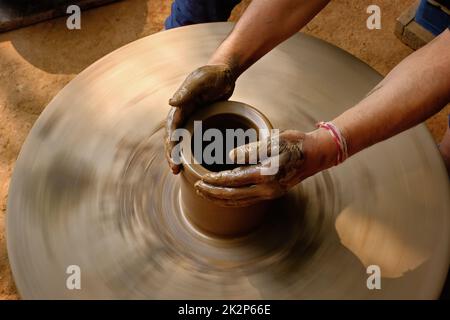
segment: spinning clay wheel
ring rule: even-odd
[[[16,165],[10,189],[7,218],[8,251],[16,284],[22,298],[183,298],[188,299],[207,298],[292,299],[315,298],[435,298],[439,296],[449,265],[449,223],[450,201],[447,175],[432,139],[423,124],[360,153],[340,165],[307,179],[290,191],[288,195],[271,203],[259,226],[238,236],[223,236],[201,230],[183,209],[180,187],[183,176],[172,175],[165,160],[163,142],[165,118],[168,112],[168,100],[189,72],[204,64],[215,49],[231,30],[232,24],[220,23],[193,26],[162,32],[134,42],[106,56],[81,73],[54,98],[37,121],[23,147]],[[276,128],[311,131],[318,120],[329,120],[356,103],[381,80],[381,76],[356,58],[322,41],[298,33],[264,57],[239,78],[232,100],[252,106]],[[81,290],[67,290],[67,267],[75,264],[81,269]],[[380,291],[367,288],[367,267],[378,265],[382,275]],[[215,214],[200,205],[198,209],[204,217]]]

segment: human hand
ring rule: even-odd
[[[288,130],[281,132],[278,136],[278,146],[270,147],[275,136],[266,140],[245,145],[232,150],[229,155],[235,162],[237,158],[245,156],[248,160],[252,153],[257,155],[262,147],[266,149],[268,157],[264,159],[260,159],[257,165],[244,166],[231,170],[208,174],[194,185],[199,195],[222,206],[246,206],[262,200],[266,200],[279,197],[286,193],[289,189],[311,175],[330,167],[335,163],[337,151],[333,141],[329,134],[322,128],[309,133],[305,133],[295,130]],[[272,164],[278,160],[278,171],[271,175],[261,175],[261,169],[267,168]]]
[[[207,65],[199,68],[192,72],[185,80],[169,101],[169,103],[172,107],[169,112],[166,123],[166,134],[165,141],[166,157],[173,174],[179,173],[181,165],[174,162],[172,155],[172,150],[178,141],[171,141],[172,134],[178,128],[183,125],[185,120],[194,112],[196,108],[222,100],[226,100],[232,95],[234,88],[236,79],[230,67],[225,64],[219,64],[215,65]]]

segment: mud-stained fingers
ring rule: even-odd
[[[196,185],[197,194],[214,203],[221,206],[235,207],[251,205],[261,201],[276,198],[284,194],[284,192],[275,185],[267,184],[255,185],[238,188],[227,188],[212,186],[199,181]]]
[[[254,164],[259,160],[258,151],[260,147],[259,146],[261,142],[251,142],[253,143],[246,144],[233,149],[229,152],[229,157],[234,163],[241,164]]]
[[[173,174],[178,174],[181,170],[181,164],[176,163],[173,159],[171,154],[173,149],[173,147],[167,147],[167,141],[166,144],[166,149],[165,156],[171,170]]]
[[[181,165],[175,162],[172,156],[173,149],[178,142],[176,141],[172,141],[173,134],[177,127],[181,124],[182,120],[182,110],[176,107],[172,107],[169,112],[166,123],[165,130],[165,155],[168,162],[169,166],[174,174],[179,174],[181,167]]]
[[[183,126],[186,119],[194,110],[194,105],[186,105],[184,108],[174,107],[171,108],[167,117],[166,123],[165,144],[166,158],[173,173],[176,174],[180,172],[181,166],[178,161],[174,161],[173,154],[173,150],[176,145],[180,142],[178,137],[175,133],[177,129]]]
[[[244,207],[252,205],[257,203],[261,201],[260,197],[235,200],[220,199],[214,198],[210,198],[206,196],[199,193],[197,193],[208,201],[212,201],[216,205],[223,207]]]
[[[177,90],[169,101],[169,105],[176,107],[183,107],[193,103],[199,90],[199,82],[197,78],[197,70],[188,75],[188,76]]]
[[[183,108],[187,105],[194,104],[199,106],[205,104],[220,100],[225,100],[230,97],[234,89],[234,84],[235,80],[228,66],[224,65],[206,65],[195,70],[190,74],[187,77],[169,101],[170,105]]]
[[[279,138],[277,136],[273,136],[263,140],[250,143],[240,146],[231,150],[228,155],[231,160],[236,163],[241,164],[253,164],[257,162],[261,162],[272,156],[272,153],[277,154],[278,150],[277,146],[280,144],[277,142],[272,142]],[[272,146],[275,147],[272,151]]]
[[[275,177],[268,175],[261,175],[261,165],[252,165],[254,166],[239,167],[235,169],[223,171],[215,173],[211,173],[207,174],[202,177],[203,182],[207,183],[214,186],[229,187],[235,187],[248,185],[253,184],[268,183],[272,181]]]
[[[276,198],[284,194],[284,192],[277,183],[269,183],[253,185],[249,186],[232,188],[233,187],[221,187],[208,184],[203,181],[199,181],[194,185],[198,194],[214,202],[227,203],[230,205],[234,205],[238,206],[244,203],[252,203],[264,200]]]

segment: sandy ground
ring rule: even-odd
[[[36,119],[52,98],[77,74],[102,56],[130,42],[161,30],[165,18],[170,10],[170,1],[156,0],[129,0],[86,11],[82,15],[82,30],[70,31],[65,27],[65,17],[6,33],[0,34],[0,227],[0,299],[19,299],[12,277],[7,257],[5,233],[5,217],[9,183],[14,164],[24,140]],[[303,31],[332,43],[353,54],[367,63],[383,75],[387,74],[390,70],[412,51],[393,35],[395,20],[414,0],[389,0],[365,1],[335,0],[330,3]],[[369,31],[366,27],[367,14],[366,9],[369,4],[378,4],[382,11],[382,29]],[[450,110],[448,105],[441,113],[429,120],[427,124],[437,142],[446,129],[446,116]],[[245,0],[233,12],[231,20],[236,20],[243,12],[249,1]]]

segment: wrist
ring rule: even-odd
[[[306,151],[306,155],[313,159],[317,166],[322,170],[329,168],[335,165],[336,161],[339,151],[331,135],[324,128],[319,128],[307,134],[310,137],[308,145],[304,146]]]
[[[218,57],[213,57],[208,61],[207,65],[223,65],[227,67],[231,75],[233,82],[235,82],[240,75],[239,69],[238,65],[231,60],[233,59]]]
[[[224,42],[214,53],[207,63],[210,65],[225,65],[230,69],[235,81],[239,77],[243,70],[241,60],[238,53],[237,53]]]

